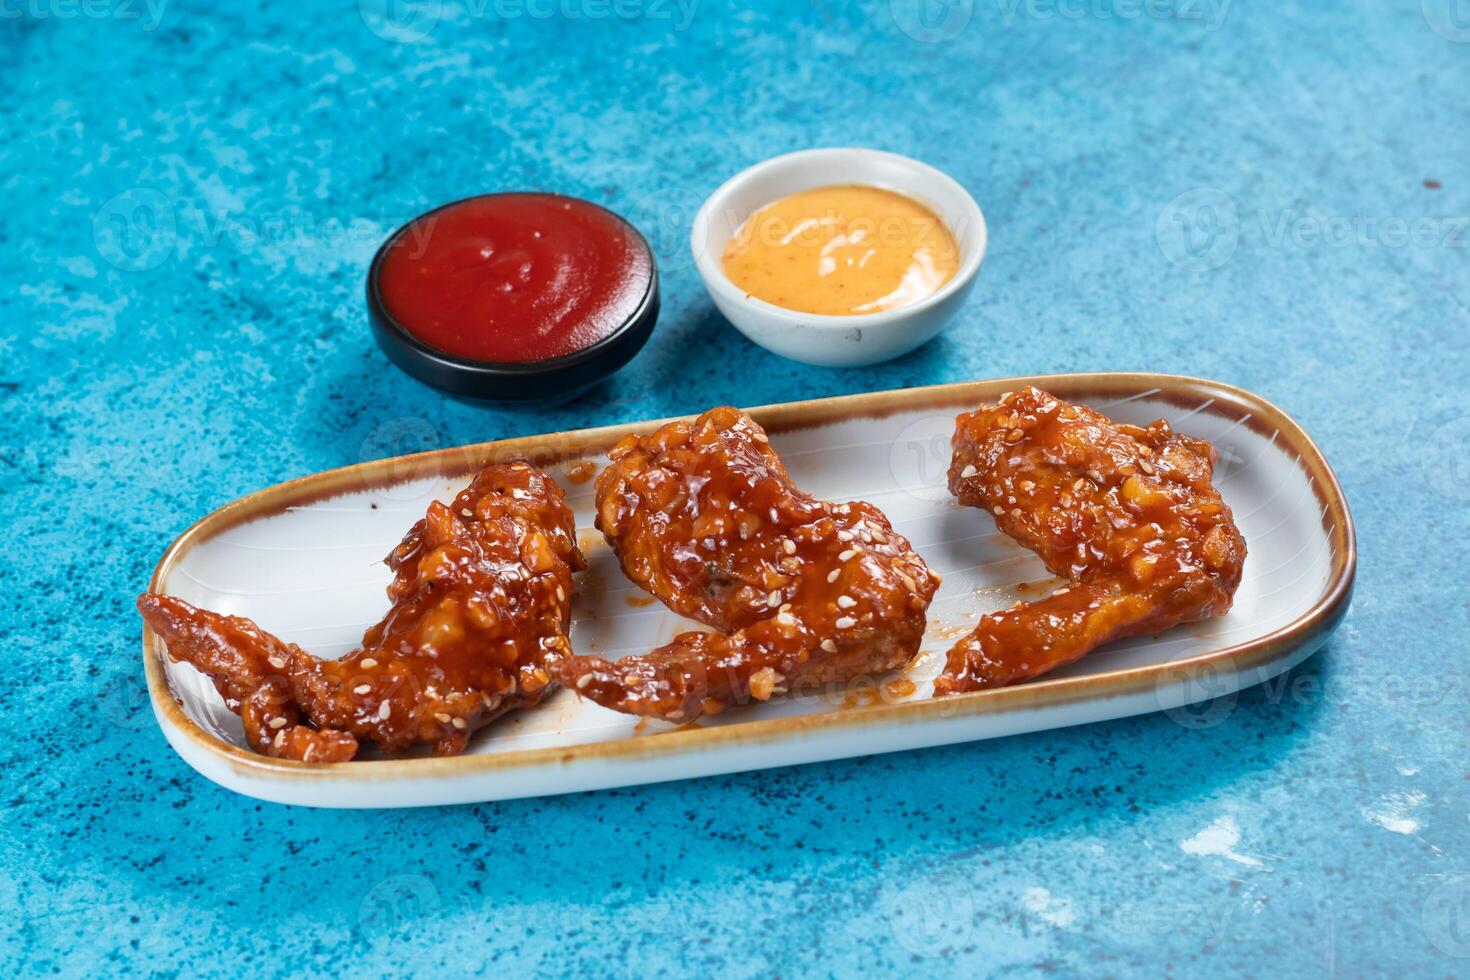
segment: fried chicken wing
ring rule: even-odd
[[[596,486],[597,523],[631,579],[676,612],[712,627],[715,632],[687,632],[648,654],[613,662],[591,656],[570,657],[551,666],[554,677],[596,703],[624,712],[684,723],[752,699],[763,701],[798,684],[819,684],[902,667],[917,653],[938,579],[876,507],[864,502],[835,504],[815,499],[796,488],[761,427],[737,409],[721,406],[690,421],[671,422],[649,437],[630,437],[615,446]]]
[[[1119,424],[1084,406],[1069,404],[1029,386],[1000,398],[1000,404],[958,417],[948,485],[962,503],[991,511],[1000,530],[1038,554],[1054,574],[1070,581],[1050,597],[983,617],[976,629],[948,651],[946,668],[936,683],[936,695],[1002,686],[1033,678],[1079,658],[1106,641],[1224,615],[1230,608],[1240,580],[1247,549],[1227,506],[1211,483],[1215,454],[1208,442],[1173,432],[1164,420],[1145,427]]]
[[[166,643],[171,659],[187,661],[209,677],[229,708],[241,716],[250,745],[261,754],[312,762],[347,761],[365,740],[393,752],[423,742],[438,756],[462,753],[473,731],[507,711],[539,702],[551,683],[550,664],[571,652],[567,637],[573,573],[584,566],[575,542],[575,524],[560,487],[544,473],[525,463],[489,465],[449,505],[435,501],[385,561],[395,575],[387,591],[393,608],[363,636],[361,648],[339,660],[322,660],[265,632],[248,619],[205,611],[171,596],[149,593],[137,600],[141,615]]]

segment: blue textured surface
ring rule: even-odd
[[[0,121],[0,477],[7,552],[0,626],[6,649],[0,696],[0,958],[9,972],[151,969],[248,973],[585,971],[635,975],[686,970],[732,975],[1153,972],[1452,975],[1470,972],[1467,678],[1470,540],[1470,228],[1470,23],[1440,0],[1226,5],[1222,0],[932,3],[923,22],[915,0],[678,6],[662,0],[535,0],[433,5],[280,4],[246,13],[205,3],[25,1],[0,16],[7,93]],[[1362,564],[1356,605],[1334,641],[1282,686],[1244,692],[1223,724],[1193,732],[1159,716],[904,755],[553,799],[409,812],[326,812],[259,804],[212,786],[171,753],[144,702],[133,600],[170,538],[209,509],[278,480],[399,451],[698,410],[945,381],[1075,369],[1144,369],[1203,374],[1254,389],[1297,415],[1334,462],[1359,519]],[[506,186],[558,189],[606,203],[642,224],[664,255],[665,312],[650,347],[612,383],[576,404],[541,413],[496,413],[449,402],[390,368],[368,336],[360,280],[379,237],[427,205]],[[867,144],[924,157],[966,183],[988,212],[993,246],[961,324],[900,362],[851,372],[804,368],[756,349],[715,316],[682,252],[686,225],[702,196],[741,167],[781,151],[828,144]]]

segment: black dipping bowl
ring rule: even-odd
[[[469,198],[447,204],[418,216],[393,232],[378,249],[367,273],[366,294],[373,333],[380,347],[395,365],[419,381],[466,401],[502,407],[536,407],[566,402],[589,390],[629,362],[646,344],[659,314],[659,277],[655,257],[645,238],[625,218],[595,204],[625,226],[629,235],[647,253],[650,275],[647,291],[632,314],[604,338],[583,349],[554,358],[522,362],[493,362],[470,359],[434,348],[407,330],[388,310],[380,290],[380,269],[390,249],[417,223],[441,210],[459,205]]]

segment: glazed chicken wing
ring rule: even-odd
[[[945,670],[936,683],[936,695],[1002,686],[1033,678],[1079,658],[1108,641],[1223,615],[1230,609],[1247,551],[1229,509],[1211,483],[1215,452],[1207,442],[1176,433],[1162,420],[1145,427],[1118,424],[1084,406],[1069,404],[1033,387],[1004,395],[998,406],[959,416],[948,484],[963,504],[990,510],[1002,531],[1038,554],[1053,573],[1071,582],[1050,597],[983,617],[977,628],[949,651]]]
[[[815,499],[796,488],[760,426],[735,408],[712,409],[692,421],[673,421],[648,438],[628,437],[610,452],[611,464],[596,481],[597,522],[630,578],[676,612],[711,626],[715,632],[686,632],[652,653],[612,662],[587,655],[569,658],[551,666],[554,677],[580,694],[615,710],[683,722],[753,699],[763,701],[796,685],[825,683],[905,666],[917,652],[938,580],[877,508],[862,502],[835,504]]]
[[[463,752],[471,732],[508,710],[538,703],[551,682],[549,665],[570,652],[567,636],[573,572],[584,566],[575,542],[575,524],[560,487],[547,475],[525,463],[489,465],[449,506],[435,501],[385,561],[395,574],[388,591],[393,608],[365,634],[360,649],[339,660],[320,660],[260,629],[248,619],[209,612],[167,595],[148,593],[137,601],[145,620],[166,643],[171,659],[187,661],[210,678],[229,708],[241,716],[250,745],[265,755],[315,762],[347,761],[365,739],[390,752],[423,742],[438,756]]]

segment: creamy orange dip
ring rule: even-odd
[[[872,314],[909,305],[934,293],[953,277],[959,265],[959,247],[953,234],[933,211],[902,194],[870,186],[842,185],[805,190],[778,200],[752,213],[728,244],[723,257],[724,272],[735,286],[755,298],[798,312],[828,315]]]

